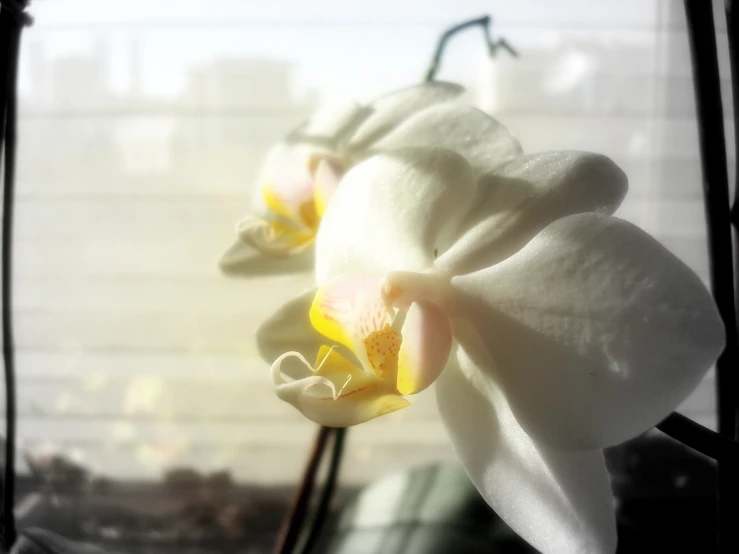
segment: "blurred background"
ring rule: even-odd
[[[250,2],[233,0],[191,1],[33,0],[30,11],[36,22],[24,35],[21,60],[15,270],[19,404],[20,472],[49,476],[61,462],[108,481],[144,484],[168,477],[224,472],[235,482],[287,491],[298,480],[315,427],[273,395],[265,363],[256,354],[253,331],[289,296],[311,283],[308,273],[237,279],[220,274],[217,260],[233,240],[233,223],[251,207],[257,170],[268,148],[321,104],[342,98],[367,99],[421,81],[440,33],[451,24],[487,13],[494,17],[493,32],[506,38],[521,54],[517,60],[502,50],[491,61],[477,28],[452,39],[437,77],[466,85],[468,101],[492,113],[518,137],[526,151],[574,149],[602,152],[613,158],[629,175],[630,192],[618,215],[650,231],[707,282],[708,268],[692,78],[682,1],[676,0],[493,0],[341,2],[337,0]],[[341,478],[345,487],[358,486],[398,469],[453,456],[428,391],[410,408],[351,431]],[[714,381],[711,373],[680,410],[705,425],[714,427]],[[723,1],[715,0],[730,158],[734,142]]]

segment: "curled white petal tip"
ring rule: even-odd
[[[373,374],[355,367],[333,348],[323,347],[318,356],[320,362],[314,369],[302,355],[296,352],[288,352],[278,357],[271,367],[271,375],[276,394],[282,400],[289,403],[301,412],[307,418],[321,425],[332,427],[345,427],[352,426],[406,407],[411,404],[399,395],[396,390]],[[281,365],[289,358],[296,358],[303,367],[303,374],[308,376],[291,381],[284,378]]]
[[[270,374],[272,379],[273,385],[278,386],[283,385],[289,382],[284,379],[281,367],[284,360],[288,358],[294,357],[301,361],[309,371],[312,371],[312,367],[303,355],[298,352],[290,351],[291,352],[286,352],[279,356],[272,364],[270,370]]]
[[[270,228],[269,224],[266,219],[253,215],[246,215],[234,225],[234,230],[238,237],[245,242],[252,242],[257,235],[262,235],[262,240],[269,238]]]
[[[263,254],[276,257],[287,257],[301,253],[314,244],[314,234],[311,230],[294,228],[277,222],[271,222],[254,215],[247,215],[236,224],[235,229],[239,240],[251,246]]]
[[[340,391],[337,391],[335,386],[329,379],[313,374],[318,368],[314,370],[309,362],[299,352],[286,352],[277,358],[270,368],[271,378],[277,395],[281,399],[294,405],[299,402],[301,394],[305,393],[309,388],[318,385],[324,385],[331,391],[330,394],[334,401],[339,395]],[[305,366],[306,372],[306,376],[300,379],[294,380],[288,380],[283,376],[282,367],[283,362],[289,358],[296,358]]]

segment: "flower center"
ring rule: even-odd
[[[318,289],[310,310],[310,321],[318,332],[351,350],[357,358],[362,369],[383,383],[395,394],[408,395],[417,393],[429,386],[438,376],[445,365],[451,349],[452,334],[450,321],[442,309],[433,303],[422,299],[398,306],[393,306],[393,299],[400,295],[402,301],[408,291],[401,285],[394,287],[390,280],[371,275],[344,274],[335,277]],[[430,287],[429,276],[419,280]]]
[[[320,220],[317,209],[315,199],[300,204],[299,212],[302,223],[310,229],[314,231],[317,230]]]
[[[386,382],[394,385],[397,379],[398,363],[398,358],[402,342],[402,336],[387,323],[384,328],[372,332],[364,338],[363,343],[367,354],[367,358],[372,370],[375,374]]]

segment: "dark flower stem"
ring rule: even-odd
[[[333,449],[329,467],[324,486],[311,527],[309,531],[305,542],[301,550],[301,554],[310,554],[319,540],[323,526],[330,509],[333,496],[336,486],[343,453],[344,444],[347,428],[335,428],[333,435]]]
[[[737,439],[738,359],[734,272],[729,192],[719,68],[712,3],[704,0],[684,0],[693,71],[703,179],[704,202],[706,213],[712,289],[715,300],[726,329],[726,347],[716,363],[716,384],[719,433],[728,440]],[[734,459],[718,458],[718,535],[720,553],[737,552],[736,529],[739,524],[739,473]]]
[[[1,269],[2,287],[1,291],[3,358],[5,382],[6,412],[5,462],[2,497],[2,528],[0,532],[0,548],[9,548],[14,544],[17,534],[14,514],[16,421],[17,416],[12,315],[12,244],[16,139],[17,81],[18,60],[22,27],[32,22],[24,12],[27,0],[1,0],[0,5],[0,131],[0,150],[4,166],[3,202],[2,215]]]
[[[311,496],[315,485],[316,478],[329,436],[333,429],[321,426],[318,430],[299,486],[295,493],[291,507],[282,523],[274,550],[274,554],[289,554],[293,551],[299,539],[301,530],[309,508]]]
[[[664,433],[699,452],[716,460],[739,461],[739,443],[723,436],[703,426],[680,413],[675,412],[658,424],[657,428]]]
[[[732,82],[732,90],[734,129],[739,129],[739,57],[736,50],[739,46],[739,19],[733,18],[733,0],[726,0],[726,13],[730,59]],[[734,199],[730,214],[731,225],[734,232],[734,262],[739,261],[739,141],[735,140],[734,149],[735,178],[734,183]],[[739,392],[737,388],[739,384],[738,368],[734,367],[734,380],[733,384],[735,392],[733,400],[733,438],[739,441]],[[739,290],[739,272],[735,266],[734,282],[736,295]],[[726,411],[727,419],[732,416]]]
[[[426,82],[434,81],[439,69],[441,60],[449,40],[455,35],[463,31],[476,26],[480,26],[483,32],[490,56],[493,57],[499,48],[503,48],[516,58],[518,54],[508,42],[503,38],[494,41],[492,38],[491,29],[492,18],[487,15],[482,17],[463,22],[449,28],[442,34],[437,43],[435,51],[424,78]]]

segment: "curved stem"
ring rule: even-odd
[[[499,48],[503,48],[516,58],[518,55],[514,48],[503,38],[493,41],[490,28],[492,21],[491,16],[484,16],[478,18],[462,22],[451,27],[444,32],[439,39],[432,59],[426,72],[424,80],[429,82],[434,80],[438,71],[442,57],[448,42],[453,36],[469,28],[481,26],[490,56],[493,57]]]

